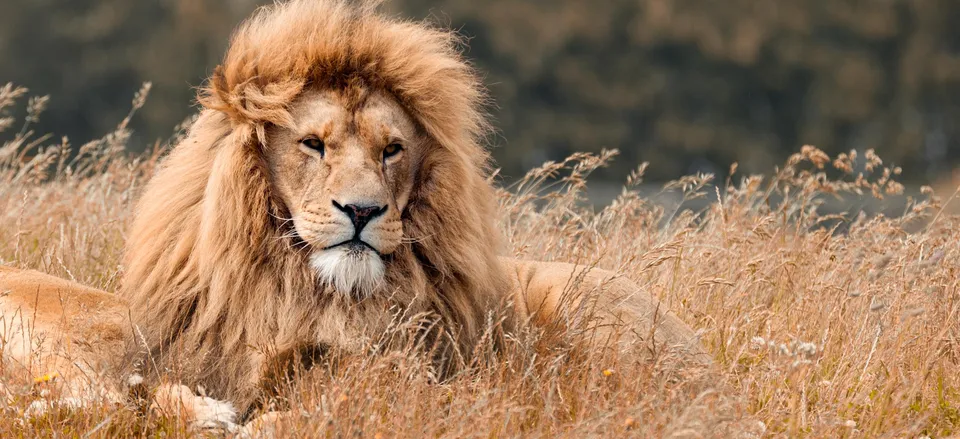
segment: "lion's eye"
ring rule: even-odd
[[[400,144],[396,143],[391,143],[384,148],[383,153],[383,159],[385,160],[398,154],[403,148]]]
[[[323,156],[324,154],[324,143],[321,139],[310,137],[301,140],[301,145],[306,148],[318,152]]]

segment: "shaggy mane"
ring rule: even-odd
[[[293,351],[358,346],[377,335],[398,312],[435,315],[454,347],[447,357],[468,356],[485,329],[485,318],[509,284],[497,261],[496,199],[487,178],[488,153],[479,145],[487,127],[482,108],[484,94],[474,71],[461,57],[455,33],[377,14],[374,2],[357,5],[340,0],[295,0],[262,9],[237,29],[224,60],[199,94],[202,112],[185,139],[173,149],[147,187],[139,203],[125,254],[126,271],[121,292],[131,305],[141,366],[149,372],[186,374],[216,396],[229,398],[244,406],[253,402],[272,359]],[[354,302],[325,290],[301,253],[284,233],[286,208],[275,195],[262,153],[269,146],[265,126],[291,126],[290,103],[309,87],[342,87],[355,80],[393,94],[432,141],[431,153],[421,162],[411,198],[403,217],[405,236],[412,237],[387,262],[387,280],[394,294]]]

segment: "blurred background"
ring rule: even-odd
[[[491,109],[499,134],[493,141],[494,155],[508,180],[547,160],[562,158],[573,152],[617,148],[622,155],[592,179],[618,184],[642,161],[650,161],[647,181],[665,181],[698,171],[716,172],[721,179],[734,161],[743,173],[767,173],[806,143],[832,153],[874,148],[883,159],[903,167],[904,183],[948,185],[960,163],[960,0],[395,0],[384,5],[390,13],[455,28],[470,39],[467,55],[481,70],[498,107]],[[134,145],[146,148],[171,136],[174,127],[193,112],[195,89],[218,63],[233,27],[263,2],[248,0],[4,0],[0,12],[0,83],[11,81],[52,99],[36,131],[68,136],[75,146],[111,131],[129,110],[131,98],[143,81],[153,81],[151,96],[133,121]]]

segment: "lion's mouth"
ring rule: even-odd
[[[372,251],[379,255],[381,254],[378,250],[368,243],[362,240],[358,237],[354,237],[354,238],[335,244],[323,248],[323,250],[327,250],[340,247],[346,248],[350,253],[359,254],[368,250]]]

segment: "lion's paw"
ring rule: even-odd
[[[273,411],[261,415],[250,421],[237,431],[237,438],[250,439],[256,438],[261,439],[271,439],[279,436],[280,430],[280,424],[294,416],[292,412],[280,411]]]
[[[197,395],[185,385],[166,384],[159,387],[154,395],[152,408],[157,411],[170,416],[178,416],[185,420],[192,428],[208,430],[216,430],[237,431],[236,421],[237,415],[235,408],[230,403],[203,396]]]

